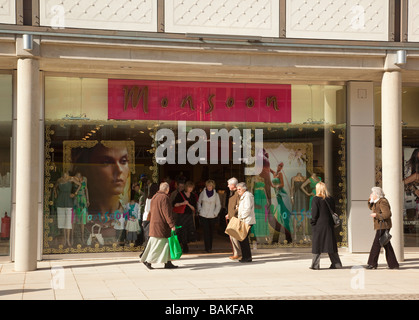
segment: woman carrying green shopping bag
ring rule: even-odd
[[[155,194],[150,203],[150,208],[149,215],[150,219],[149,230],[149,240],[140,260],[148,269],[155,269],[150,265],[157,263],[165,263],[165,269],[172,269],[178,267],[172,264],[171,252],[169,242],[169,238],[171,237],[171,233],[176,230],[175,223],[172,212],[172,206],[168,197],[169,189],[169,184],[165,182],[160,184],[159,191]]]

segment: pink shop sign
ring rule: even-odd
[[[291,123],[291,85],[224,83],[197,82],[157,81],[126,80],[108,79],[108,119],[121,120],[194,121],[241,122]]]

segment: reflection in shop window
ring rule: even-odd
[[[402,153],[403,165],[404,199],[403,214],[404,236],[404,247],[415,247],[419,246],[419,181],[416,175],[418,171],[419,129],[419,114],[417,111],[417,102],[419,98],[419,87],[403,87],[402,90],[403,97],[402,102],[402,142],[403,148]],[[382,178],[381,139],[381,87],[375,87],[375,92],[374,107],[376,123],[376,185],[381,186]]]
[[[220,252],[230,251],[231,245],[224,233],[227,190],[227,182],[232,176],[246,183],[254,195],[257,224],[252,228],[250,239],[253,248],[298,247],[311,247],[311,202],[316,183],[320,181],[326,182],[336,201],[343,223],[336,233],[339,246],[347,246],[346,199],[346,145],[345,88],[341,86],[291,85],[292,101],[292,123],[191,121],[184,121],[185,135],[197,128],[205,133],[208,160],[211,156],[211,130],[238,130],[242,138],[246,130],[251,133],[251,139],[244,145],[244,140],[236,141],[231,136],[226,148],[228,156],[217,150],[219,161],[190,164],[173,163],[157,164],[156,155],[160,142],[155,140],[160,129],[170,130],[179,140],[179,121],[127,120],[107,120],[107,82],[101,79],[55,78],[46,77],[46,83],[46,97],[45,158],[44,253],[73,253],[141,251],[145,245],[144,232],[141,226],[150,184],[168,180],[172,193],[180,181],[192,181],[194,185],[193,193],[199,195],[208,180],[214,180],[223,205],[216,222],[216,237]],[[248,167],[244,161],[235,161],[234,151],[250,147],[252,156],[258,156],[255,152],[255,130],[263,131],[263,170],[259,174],[247,176],[245,171]],[[69,213],[70,231],[61,228],[62,210],[58,213],[57,199],[53,192],[55,184],[67,172],[73,180],[66,190],[71,203]],[[190,252],[204,252],[202,227],[194,215],[195,239],[189,246]],[[196,141],[183,141],[182,150],[191,150]],[[178,159],[179,141],[174,141],[174,159]],[[127,228],[129,223],[135,231],[138,223],[139,227],[134,238]],[[69,111],[61,105],[56,108],[59,100],[68,106],[73,117],[68,117]],[[273,110],[274,101],[270,101]]]

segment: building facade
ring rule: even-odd
[[[419,92],[419,1],[342,1],[318,2],[275,0],[251,1],[154,0],[134,1],[64,1],[47,0],[17,1],[5,0],[0,10],[0,65],[1,163],[0,198],[2,221],[1,254],[14,261],[16,270],[33,270],[44,256],[57,254],[122,252],[142,250],[135,242],[122,244],[119,223],[126,218],[136,182],[147,193],[146,177],[150,182],[192,180],[199,194],[208,179],[214,180],[224,207],[226,181],[233,176],[247,183],[255,197],[256,224],[252,231],[251,241],[256,248],[291,248],[310,247],[310,201],[317,181],[325,181],[334,197],[344,224],[336,232],[339,245],[353,252],[369,252],[374,232],[366,203],[372,186],[382,186],[391,205],[393,214],[392,242],[399,260],[403,260],[404,247],[419,245],[417,179],[419,114],[416,103]],[[78,172],[87,179],[67,181],[65,173],[74,178]],[[100,241],[90,241],[95,233],[101,233]],[[64,193],[73,200],[66,202]]]

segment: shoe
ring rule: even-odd
[[[171,261],[170,261],[166,263],[165,264],[164,268],[167,269],[171,269],[178,268],[178,266],[173,265]]]
[[[250,259],[252,258],[244,259],[243,258],[239,260],[239,262],[244,263],[252,262],[252,259]]]
[[[373,269],[377,269],[377,266],[375,266],[369,265],[365,268],[370,270]]]
[[[234,260],[240,259],[242,257],[240,256],[230,256],[229,259]]]
[[[399,266],[395,267],[388,267],[388,269],[394,270],[395,269],[399,269]]]
[[[154,269],[151,265],[151,263],[145,262],[142,263],[147,267],[147,268],[151,270]]]
[[[309,269],[316,270],[320,270],[320,267],[316,267],[310,266]]]
[[[337,265],[332,265],[328,268],[331,269],[342,269],[342,265],[340,264],[335,264]]]

